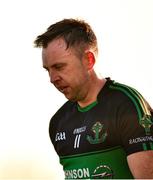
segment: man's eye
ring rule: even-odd
[[[55,68],[58,70],[62,70],[64,67],[64,65],[62,64],[58,64],[60,65],[56,65]]]
[[[63,66],[60,65],[56,66],[56,69],[61,69],[62,67]]]

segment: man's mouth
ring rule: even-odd
[[[68,87],[66,86],[64,87],[58,87],[58,90],[62,93],[66,92],[66,91]]]

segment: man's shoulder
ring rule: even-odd
[[[58,125],[59,127],[67,115],[71,112],[71,110],[73,107],[75,103],[68,101],[62,105],[52,117],[49,123],[49,133],[52,140],[53,133],[54,134],[56,132]]]
[[[139,108],[143,108],[145,103],[145,99],[144,98],[140,93],[139,91],[138,91],[134,88],[133,87],[126,84],[122,83],[112,80],[108,80],[105,96],[107,101],[112,102],[112,106],[113,105],[117,107],[117,105],[120,105],[129,104],[130,107],[135,108],[136,106],[137,110]]]
[[[120,107],[125,108],[132,109],[136,110],[139,115],[141,111],[141,115],[148,114],[150,115],[152,113],[152,109],[151,108],[141,93],[131,86],[124,84],[113,81],[112,80],[110,84],[109,82],[109,100],[111,100],[112,101],[114,105],[120,105]]]
[[[52,117],[51,120],[53,121],[55,119],[60,119],[58,118],[63,117],[64,114],[70,111],[71,111],[71,109],[74,105],[76,103],[69,101],[68,101],[64,103],[57,111]]]
[[[108,83],[108,87],[110,91],[112,94],[112,95],[120,97],[127,99],[133,100],[134,99],[139,99],[143,98],[141,94],[134,88],[131,86],[121,83],[117,82],[118,81],[111,80],[109,84]]]

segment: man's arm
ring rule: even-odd
[[[144,151],[138,152],[128,155],[127,159],[129,167],[134,177],[134,178],[139,179],[144,179],[148,178],[149,179],[153,179],[153,150],[147,150],[149,151]]]

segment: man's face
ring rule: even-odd
[[[86,63],[87,59],[83,56],[80,60],[75,51],[71,48],[66,49],[66,45],[65,41],[61,38],[54,40],[48,44],[47,48],[44,48],[42,51],[43,67],[48,71],[51,83],[62,93],[64,94],[66,98],[73,101],[77,101],[83,99],[87,90],[86,85],[88,81],[88,72]]]

